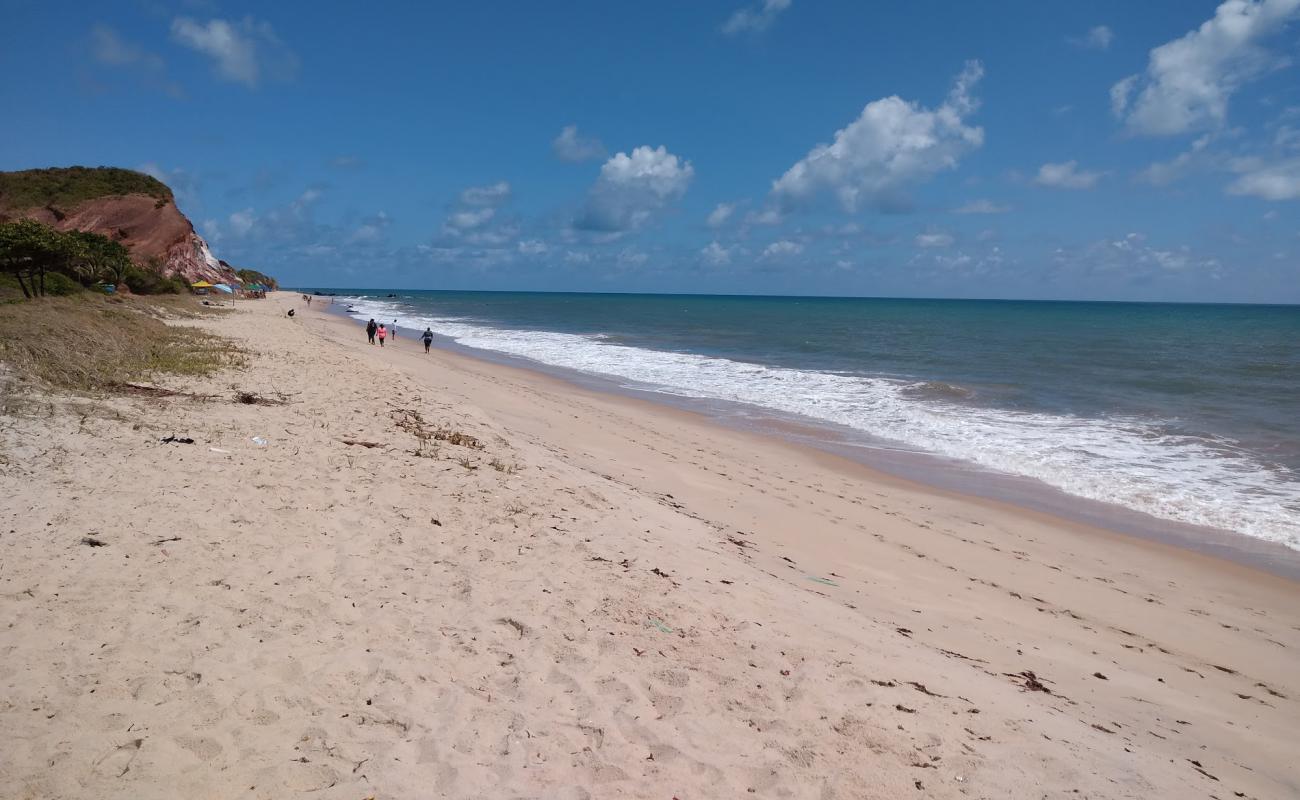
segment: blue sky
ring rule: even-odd
[[[302,286],[1300,302],[1300,0],[1054,3],[873,3],[800,0],[425,4],[162,2],[55,3],[1,0],[0,169],[76,164],[129,166],[161,176],[220,257]]]

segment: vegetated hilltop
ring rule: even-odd
[[[177,209],[171,189],[154,177],[135,171],[112,167],[77,167],[0,172],[0,221],[23,218],[34,219],[62,231],[81,230],[101,234],[125,245],[137,266],[158,271],[163,277],[178,277],[188,282],[204,280],[215,283],[237,281],[236,271],[218,260],[187,218]]]

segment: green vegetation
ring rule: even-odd
[[[33,220],[22,219],[11,222],[0,223],[0,272],[13,275],[26,298],[67,292],[50,292],[50,276],[57,274],[86,285],[104,277],[119,282],[131,268],[129,253],[123,245],[98,234],[81,231],[61,232]],[[61,280],[54,282],[63,289],[67,288]]]
[[[20,377],[64,389],[83,391],[131,391],[130,382],[153,379],[162,374],[202,375],[243,363],[243,354],[229,341],[195,329],[168,325],[158,318],[179,301],[128,298],[82,293],[77,297],[49,298],[40,303],[22,302],[0,305],[0,360]],[[186,297],[183,306],[194,306],[195,300]]]
[[[114,167],[75,167],[38,169],[11,172],[0,172],[0,207],[16,210],[38,207],[53,206],[67,209],[87,200],[105,196],[138,194],[157,198],[159,206],[173,200],[172,190],[160,181],[140,172]]]
[[[240,281],[246,285],[250,283],[259,283],[273,290],[278,290],[278,283],[274,278],[259,271],[250,269],[238,269],[236,274]]]

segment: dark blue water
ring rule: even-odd
[[[686,397],[742,403],[812,421],[847,426],[877,439],[1039,481],[1075,495],[1118,504],[1159,517],[1235,531],[1300,548],[1300,307],[1276,306],[460,292],[400,292],[398,297],[354,293],[355,317],[398,318],[403,328],[430,327],[462,344],[615,379],[640,388]]]

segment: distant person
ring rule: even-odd
[[[307,305],[310,307],[312,302],[312,298],[309,294],[306,298]]]
[[[390,328],[390,332],[393,339],[397,338],[397,319],[394,319],[391,327]]]
[[[384,348],[385,339],[387,334],[387,330],[384,324],[379,324],[377,331],[377,336],[380,346]]]
[[[424,344],[424,350],[426,354],[430,352],[430,349],[433,338],[433,333],[428,326],[422,335],[422,339]]]
[[[367,324],[366,328],[369,344],[373,345],[375,344],[376,334],[378,327],[373,317]]]

